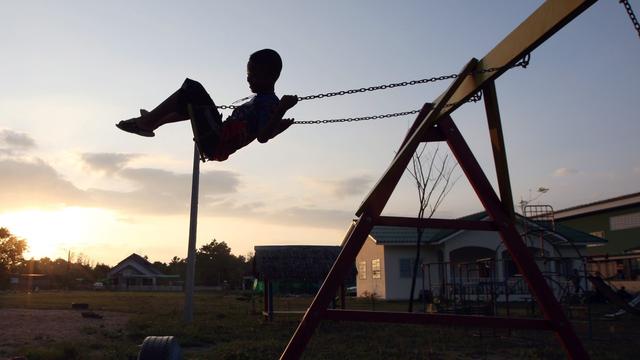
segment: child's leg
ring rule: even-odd
[[[122,130],[143,136],[154,136],[153,130],[167,123],[188,120],[189,116],[187,108],[188,103],[195,108],[206,109],[211,114],[210,118],[215,120],[213,126],[217,127],[221,127],[221,116],[217,111],[215,104],[201,84],[190,79],[186,79],[180,88],[152,110],[151,111],[141,110],[141,116],[126,120],[120,121],[116,126]]]
[[[208,107],[213,111],[217,112],[215,104],[202,85],[198,82],[187,78],[179,89],[171,95],[155,108],[140,118],[137,124],[141,127],[148,130],[153,130],[167,123],[189,120],[189,114],[186,106],[190,104],[195,107]]]

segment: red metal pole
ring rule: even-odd
[[[338,287],[342,284],[344,276],[355,261],[356,257],[369,234],[373,226],[374,220],[369,214],[365,213],[358,219],[353,230],[349,235],[344,244],[343,248],[326,278],[310,306],[306,312],[294,334],[280,358],[282,360],[296,360],[300,358],[314,331],[318,325],[329,304],[334,296]]]
[[[513,223],[506,212],[498,197],[459,131],[449,116],[444,116],[439,120],[439,125],[447,137],[447,141],[453,153],[486,210],[500,228],[499,232],[506,247],[538,302],[546,319],[553,322],[558,336],[566,351],[568,356],[573,359],[588,359],[589,357],[582,344],[562,310],[560,305],[550,289]]]
[[[324,315],[324,319],[338,321],[384,322],[391,323],[455,326],[484,327],[489,328],[507,328],[512,327],[524,329],[547,330],[553,330],[553,323],[549,320],[525,318],[509,318],[489,316],[471,315],[437,314],[414,313],[402,312],[394,312],[351,310],[342,310],[328,309]]]

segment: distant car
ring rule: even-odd
[[[357,288],[356,286],[346,287],[346,295],[349,296],[356,296],[357,294]]]
[[[94,290],[104,290],[105,288],[104,284],[101,282],[95,282],[92,287],[93,287]]]

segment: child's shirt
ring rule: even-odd
[[[247,145],[257,138],[259,133],[269,121],[274,109],[278,105],[279,100],[275,93],[263,93],[255,96],[247,102],[235,108],[232,113],[223,123],[221,137],[213,160],[223,161],[227,159],[230,154]]]

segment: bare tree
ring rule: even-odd
[[[407,167],[407,171],[412,177],[417,187],[419,204],[418,219],[431,218],[460,177],[453,178],[454,173],[458,165],[456,161],[447,154],[443,155],[439,153],[439,145],[432,151],[427,151],[428,147],[426,143],[421,145],[413,155],[411,167]],[[413,312],[413,301],[415,290],[415,286],[420,259],[421,245],[424,229],[417,225],[416,253],[413,265],[412,278],[408,311]]]

